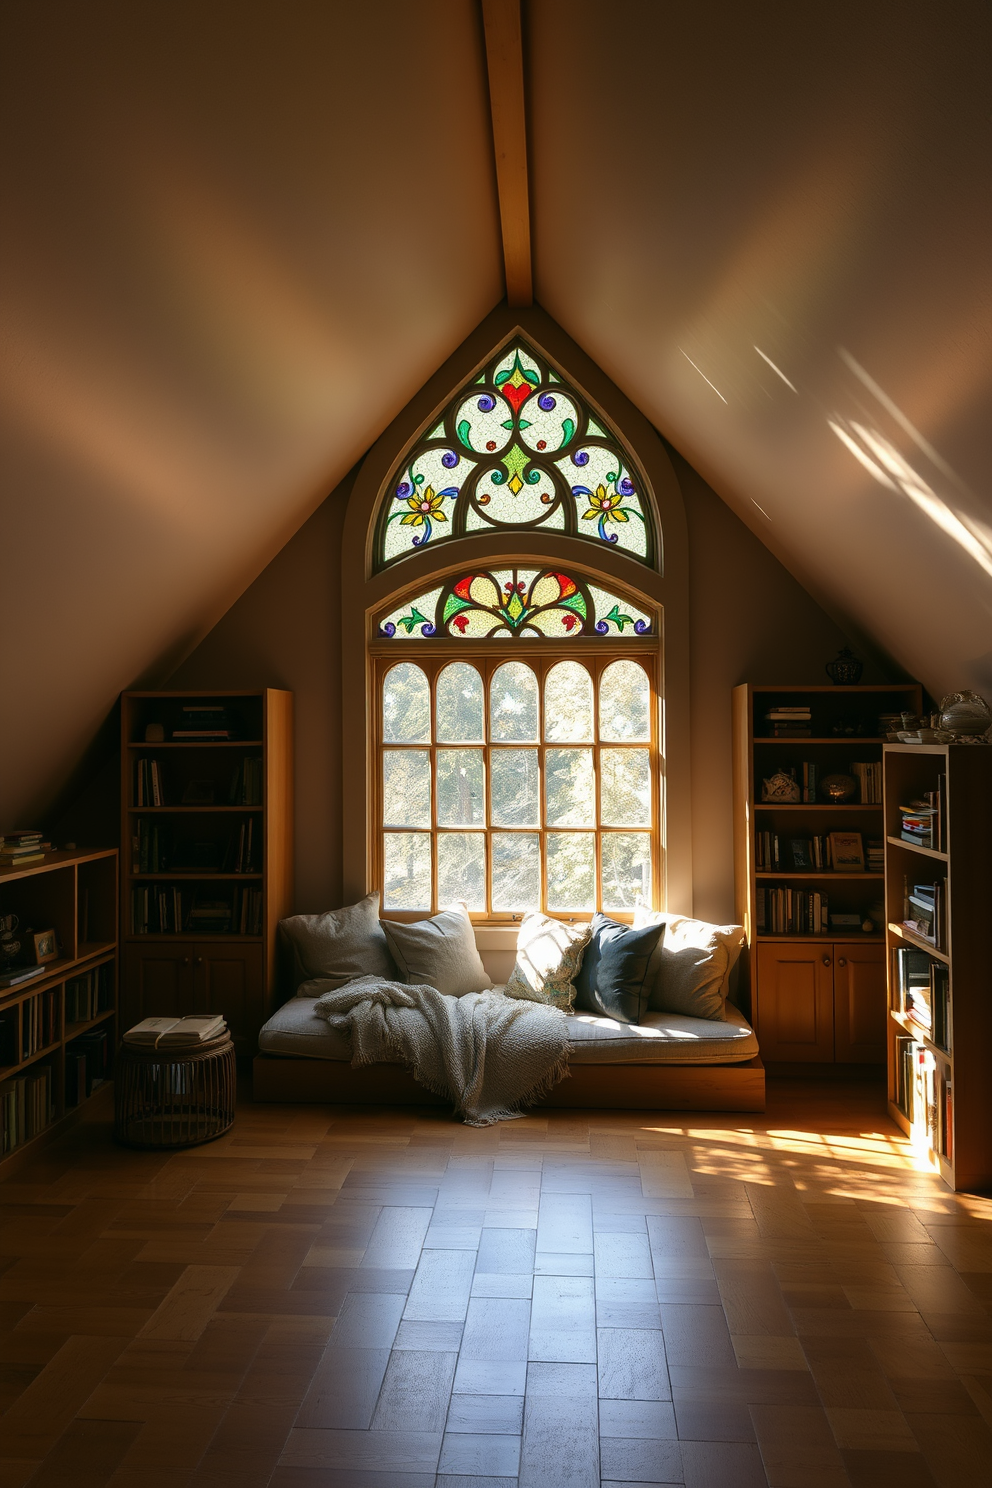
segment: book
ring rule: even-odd
[[[196,1015],[179,1018],[165,1017],[155,1017],[147,1018],[124,1033],[124,1042],[135,1045],[159,1048],[190,1047],[198,1045],[218,1037],[227,1027],[223,1014],[211,1015]]]
[[[18,985],[35,977],[41,976],[50,971],[50,967],[47,963],[39,966],[13,968],[0,974],[0,989],[6,989]]]
[[[44,861],[45,852],[29,852],[9,855],[0,855],[0,868],[8,868],[24,866],[33,863]]]

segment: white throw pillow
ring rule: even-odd
[[[665,922],[665,936],[649,962],[648,977],[652,984],[649,1000],[649,1009],[717,1020],[724,1019],[730,974],[745,942],[744,928],[738,925],[717,925],[680,915],[651,911],[639,907],[635,910],[634,927]]]
[[[583,954],[593,932],[589,923],[568,924],[537,911],[525,913],[518,935],[516,963],[505,988],[505,996],[545,1003],[567,1010],[572,1009],[576,994],[574,982],[582,962]]]
[[[467,907],[464,903],[458,903],[430,919],[409,923],[381,921],[383,930],[402,982],[412,985],[425,984],[433,987],[443,994],[456,997],[489,989],[492,984],[480,957]]]
[[[390,979],[395,976],[395,967],[379,921],[379,894],[371,893],[354,905],[317,915],[295,915],[279,922],[280,932],[291,949],[294,960],[294,989],[310,979],[319,978],[332,980],[339,986],[360,976],[371,974]]]

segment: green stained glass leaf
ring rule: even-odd
[[[470,435],[470,425],[468,420],[462,420],[458,423],[457,430],[458,438],[467,448],[471,448]]]
[[[563,434],[562,445],[567,444],[572,438],[575,432],[575,422],[570,418],[566,418],[562,424]]]

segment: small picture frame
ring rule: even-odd
[[[845,833],[835,832],[828,834],[832,870],[836,872],[865,872],[865,860],[861,833]]]
[[[41,965],[58,959],[59,953],[58,938],[54,928],[33,933],[32,938],[36,965]]]

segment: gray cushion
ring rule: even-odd
[[[280,931],[292,950],[294,961],[294,988],[311,978],[327,978],[339,986],[357,977],[368,974],[380,975],[388,979],[395,978],[396,970],[379,919],[379,894],[371,893],[354,905],[317,915],[296,915],[280,921]]]
[[[716,925],[689,917],[637,908],[634,920],[635,927],[661,923],[666,925],[664,938],[655,951],[648,969],[648,980],[652,983],[648,1004],[651,1010],[678,1013],[693,1017],[719,1020],[724,1017],[731,972],[746,940],[743,927],[736,925]]]
[[[426,984],[446,995],[458,996],[487,989],[492,985],[479,954],[467,908],[463,904],[453,906],[430,919],[408,923],[381,921],[390,950],[398,968],[400,980],[411,985]]]
[[[740,1011],[728,1004],[725,1020],[720,1021],[649,1012],[640,1026],[581,1012],[568,1019],[568,1033],[571,1046],[570,1064],[721,1064],[743,1062],[756,1057],[758,1047],[756,1037]],[[350,1035],[335,1029],[312,1012],[314,999],[299,997],[290,1000],[271,1017],[260,1032],[259,1049],[266,1054],[351,1062]]]

